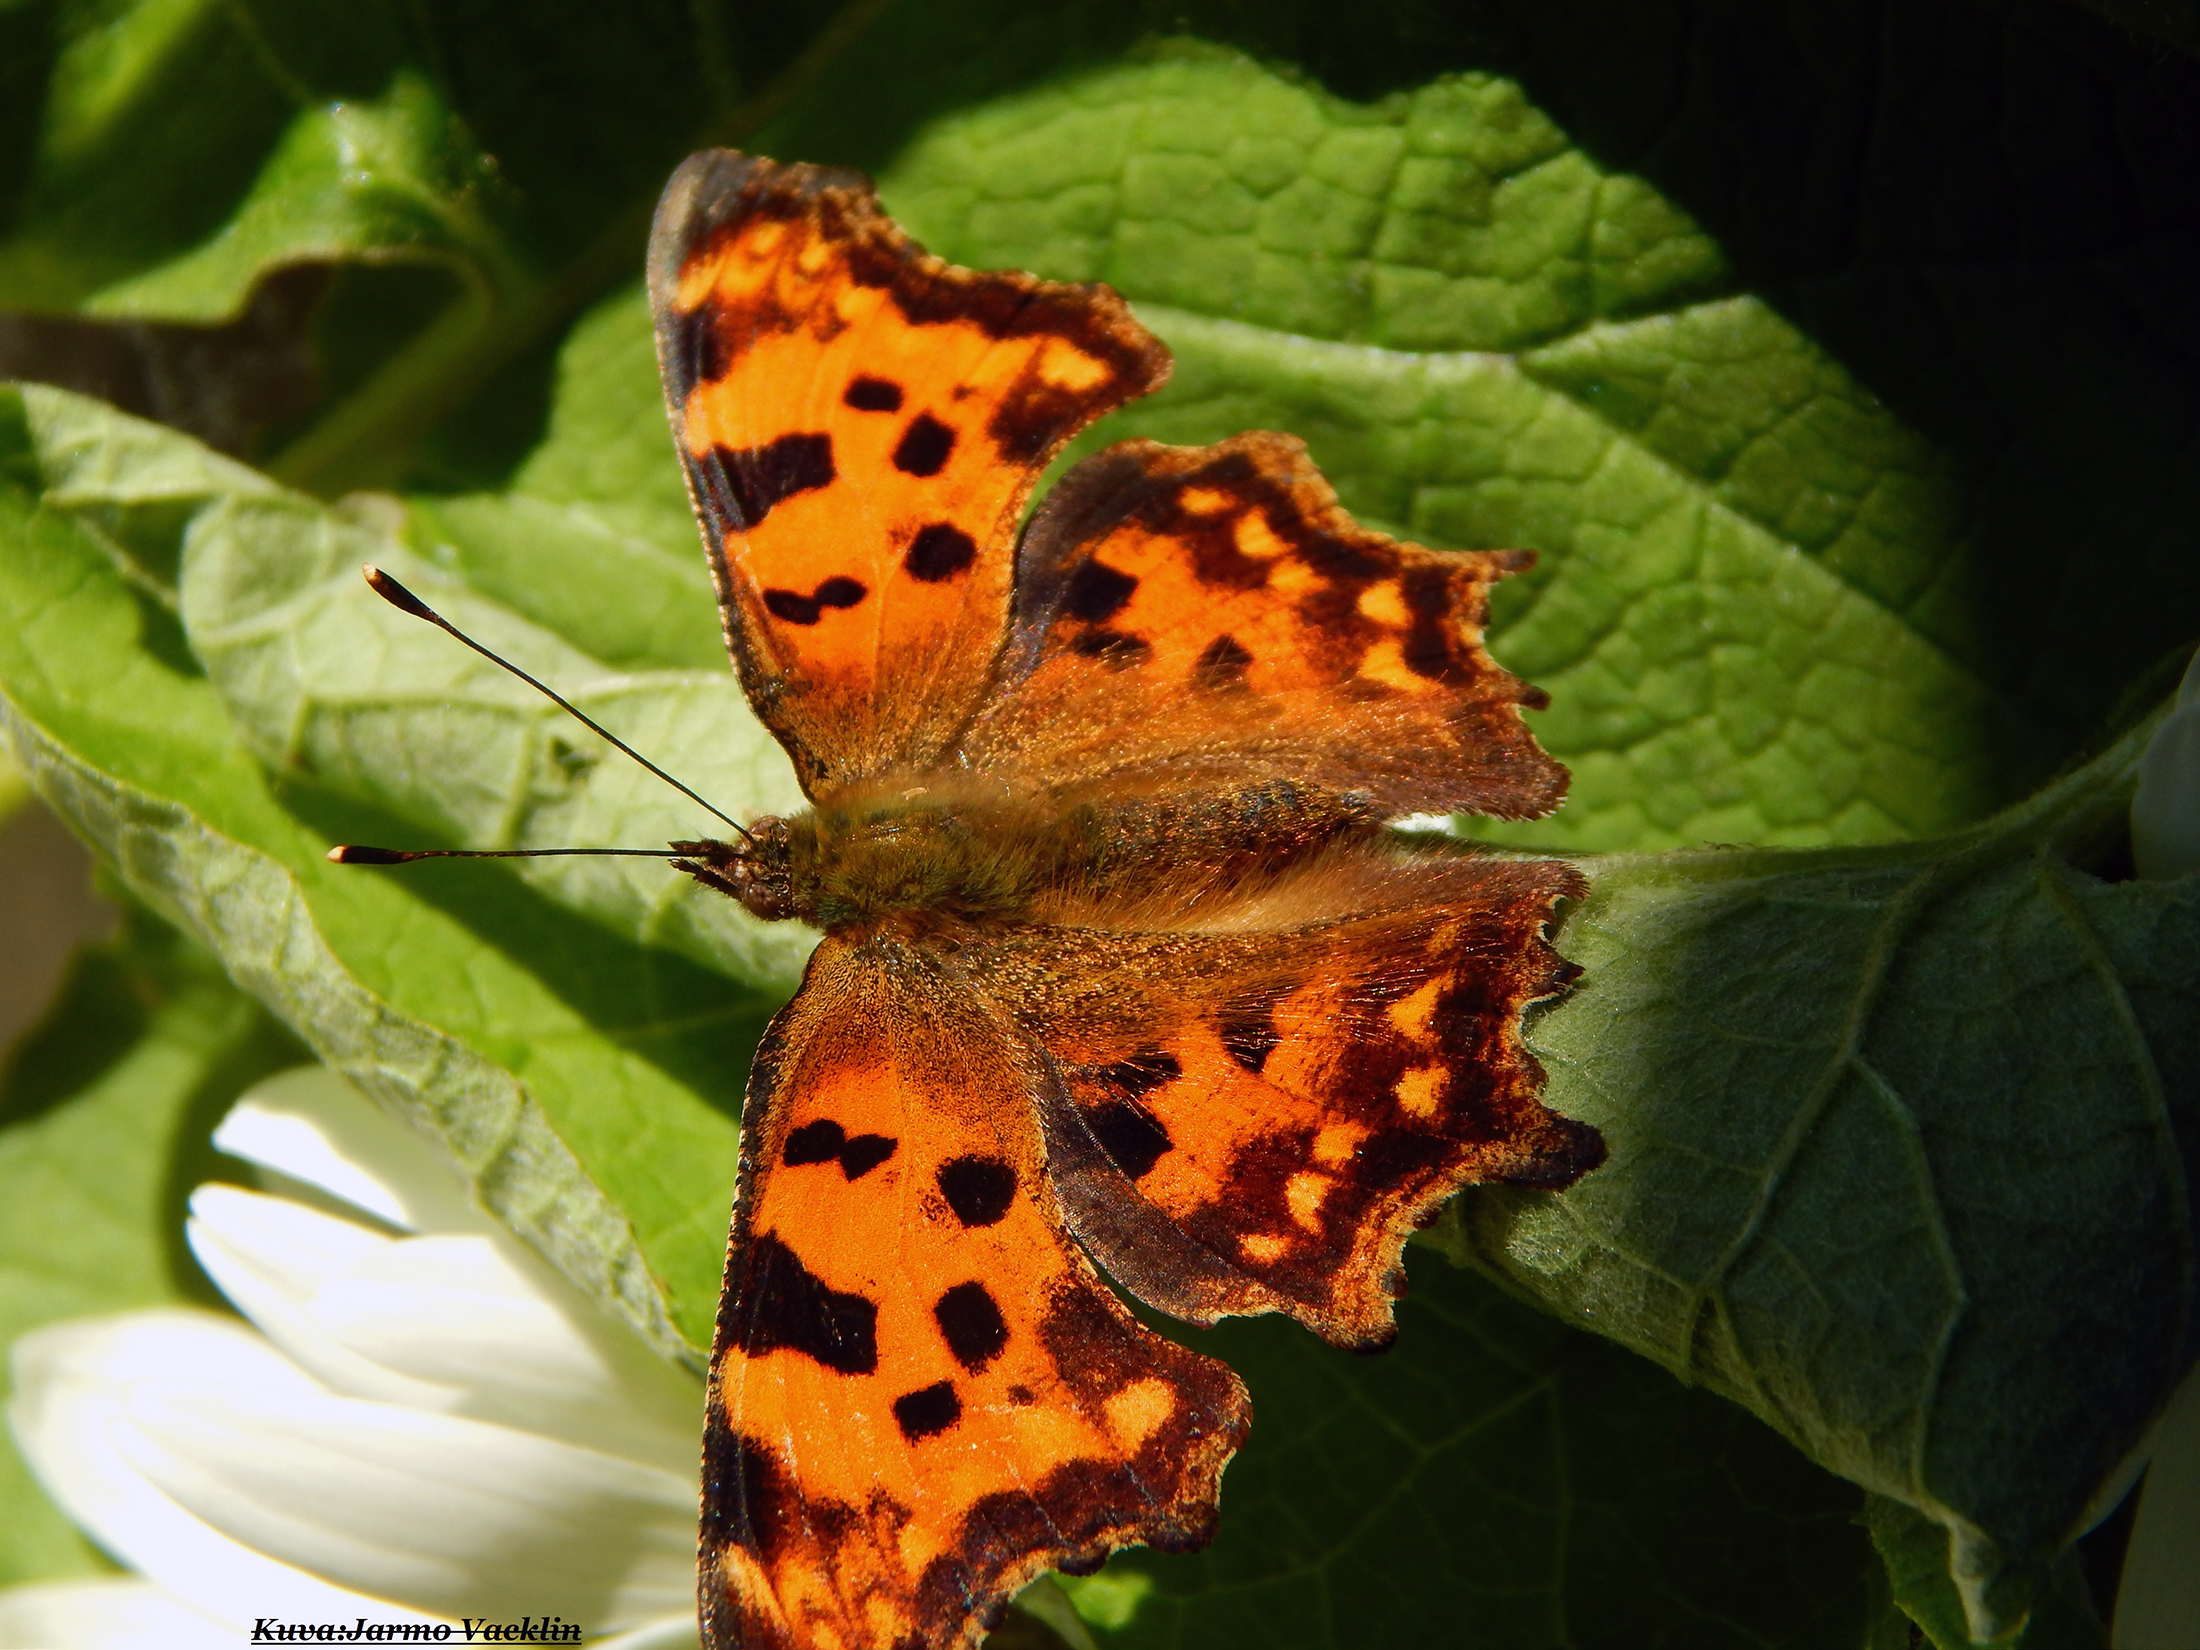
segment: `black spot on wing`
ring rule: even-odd
[[[741,528],[755,528],[777,504],[796,494],[830,485],[836,478],[829,433],[798,433],[782,436],[761,447],[738,449],[717,448],[715,454]]]
[[[1258,1075],[1281,1038],[1273,1017],[1273,1000],[1240,1003],[1224,1011],[1218,1027],[1220,1039],[1232,1060],[1249,1073]]]
[[[846,1180],[855,1181],[892,1157],[899,1146],[895,1139],[874,1133],[847,1137],[842,1125],[831,1119],[819,1119],[790,1132],[783,1148],[782,1161],[791,1168],[837,1161]]]
[[[780,589],[765,589],[762,598],[767,611],[784,622],[806,626],[818,623],[824,610],[850,608],[861,602],[869,592],[861,582],[844,575],[835,575],[821,582],[811,595]]]
[[[975,1156],[961,1156],[942,1163],[936,1175],[939,1188],[959,1222],[966,1228],[991,1226],[1004,1218],[1014,1197],[1017,1183],[1013,1167],[997,1159]]]
[[[732,366],[732,353],[726,346],[719,324],[721,312],[714,303],[707,302],[676,320],[676,347],[671,351],[675,369],[674,394],[683,405],[698,385],[723,379]]]
[[[1136,577],[1095,561],[1086,561],[1068,580],[1061,610],[1071,617],[1092,624],[1101,624],[1119,612],[1134,593],[1139,582]]]
[[[912,1442],[947,1431],[961,1418],[962,1406],[951,1381],[942,1381],[895,1398],[890,1408],[905,1439]]]
[[[690,390],[699,384],[715,384],[733,370],[734,358],[741,352],[727,342],[724,324],[725,312],[715,304],[705,303],[690,314],[684,324],[686,349],[684,353],[691,373],[687,386]]]
[[[914,476],[925,477],[936,475],[944,467],[956,444],[956,431],[928,413],[922,413],[907,426],[892,455],[892,461],[897,469]]]
[[[821,610],[814,598],[797,592],[774,588],[763,591],[763,600],[767,610],[774,617],[786,623],[806,626],[816,624],[821,616]]]
[[[842,1125],[830,1119],[822,1119],[802,1126],[790,1132],[783,1148],[782,1160],[787,1166],[792,1167],[835,1161],[839,1158],[845,1139]]]
[[[950,1287],[935,1304],[934,1315],[949,1348],[959,1364],[972,1374],[980,1373],[1005,1347],[1009,1338],[1007,1323],[997,1304],[983,1284],[973,1281]]]
[[[1053,384],[1041,373],[1027,368],[1008,389],[988,421],[987,432],[1004,460],[1018,464],[1039,463],[1069,434],[1095,414],[1142,392],[1153,383],[1141,366],[1123,359],[1120,342],[1094,335],[1089,322],[1055,332],[1055,336],[1073,339],[1079,346],[1106,361],[1111,370],[1107,383],[1075,389]],[[1087,302],[1081,293],[1075,302]]]
[[[899,1145],[895,1139],[877,1134],[865,1134],[849,1138],[838,1154],[842,1171],[847,1181],[857,1180],[893,1156]]]
[[[1269,517],[1270,525],[1291,543],[1296,556],[1325,581],[1358,588],[1387,577],[1395,568],[1394,551],[1387,553],[1307,528],[1294,510],[1271,510]]]
[[[1418,675],[1433,681],[1457,681],[1466,674],[1452,654],[1458,635],[1450,616],[1452,600],[1449,571],[1441,566],[1419,566],[1410,569],[1401,581],[1401,595],[1413,621],[1400,649],[1402,662]]]
[[[1354,1155],[1354,1174],[1364,1186],[1383,1187],[1415,1176],[1446,1160],[1456,1149],[1454,1144],[1440,1137],[1406,1129],[1380,1130],[1362,1143]]]
[[[891,413],[900,410],[904,397],[900,386],[888,380],[863,374],[850,383],[843,398],[846,405],[860,411]]]
[[[706,1429],[703,1449],[701,1543],[707,1552],[733,1543],[761,1557],[777,1545],[794,1496],[776,1460],[766,1448],[714,1419]]]
[[[1159,1159],[1173,1147],[1164,1125],[1132,1101],[1109,1101],[1086,1112],[1087,1125],[1108,1156],[1134,1181],[1149,1173]]]
[[[1142,665],[1153,656],[1153,646],[1142,636],[1133,636],[1128,631],[1103,629],[1083,631],[1069,645],[1070,651],[1083,659],[1097,659],[1111,670],[1128,670],[1134,665]]]
[[[979,1496],[962,1514],[965,1550],[952,1549],[931,1559],[917,1578],[914,1597],[925,1619],[942,1624],[934,1635],[895,1642],[891,1650],[927,1650],[927,1646],[950,1642],[950,1628],[966,1620],[991,1579],[1005,1567],[1001,1555],[1047,1554],[1053,1566],[1069,1574],[1092,1574],[1108,1554],[1104,1543],[1094,1552],[1064,1549],[1072,1539],[1090,1540],[1111,1523],[1138,1528],[1141,1542],[1155,1539],[1147,1534],[1158,1514],[1155,1491],[1121,1466],[1099,1460],[1075,1459],[1016,1489]],[[999,1624],[980,1613],[979,1623],[989,1632]],[[962,1555],[964,1550],[977,1554],[976,1562]]]
[[[835,1291],[807,1269],[798,1256],[769,1231],[752,1238],[743,1271],[734,1326],[742,1352],[756,1358],[783,1348],[798,1352],[841,1374],[869,1374],[877,1368],[876,1305],[858,1294]]]
[[[1218,637],[1204,649],[1195,662],[1193,673],[1193,684],[1203,690],[1218,691],[1242,685],[1253,655],[1232,637],[1226,634]]]
[[[1176,1057],[1161,1049],[1147,1048],[1136,1051],[1125,1059],[1093,1070],[1095,1077],[1134,1100],[1141,1100],[1154,1090],[1179,1078],[1183,1069]]]
[[[949,523],[931,523],[918,530],[902,563],[912,577],[927,583],[941,582],[968,567],[976,559],[977,547],[970,535]]]

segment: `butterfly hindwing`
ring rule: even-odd
[[[1181,792],[1228,791],[1279,781],[1366,798],[1378,813],[1468,809],[1507,818],[1540,817],[1563,795],[1566,770],[1539,750],[1518,712],[1544,703],[1542,695],[1495,665],[1480,643],[1490,585],[1533,559],[1521,552],[1430,552],[1356,525],[1294,437],[1256,431],[1204,449],[1126,441],[1082,462],[1058,483],[1034,517],[1019,550],[1014,638],[995,697],[961,748],[972,767],[1077,790],[1161,783]]]
[[[827,940],[757,1056],[743,1140],[743,1171],[713,1368],[706,1444],[702,1600],[708,1642],[754,1650],[862,1650],[969,1644],[1008,1593],[1050,1565],[1090,1566],[1126,1540],[1179,1548],[1206,1539],[1219,1478],[1248,1421],[1243,1388],[1227,1368],[1138,1326],[1066,1233],[1047,1175],[1031,1085],[1044,1081],[1044,1059],[936,959],[900,943]]]
[[[927,767],[977,704],[1007,626],[1015,526],[1036,476],[1078,427],[1163,380],[1169,357],[1109,290],[957,269],[921,251],[880,211],[867,181],[856,173],[712,151],[690,158],[667,187],[651,237],[650,284],[665,391],[720,595],[728,639],[753,704],[789,750],[811,795],[891,769]]]
[[[1227,1313],[1285,1310],[1340,1345],[1379,1346],[1390,1338],[1395,1266],[1406,1235],[1452,1193],[1471,1181],[1564,1186],[1603,1159],[1597,1132],[1551,1113],[1537,1097],[1543,1075],[1519,1034],[1523,1007],[1559,993],[1573,973],[1543,937],[1556,902],[1583,891],[1580,876],[1559,862],[1408,854],[1368,844],[1308,875],[1318,888],[1273,887],[1260,904],[1206,911],[1192,932],[1038,928],[1000,937],[984,955],[984,987],[1015,1014],[1052,1059],[1070,1107],[1048,1116],[1055,1182],[1075,1228],[1116,1279],[1158,1308],[1203,1323]]]

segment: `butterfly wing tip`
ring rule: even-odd
[[[1529,1143],[1525,1163],[1501,1177],[1506,1183],[1529,1190],[1564,1191],[1603,1165],[1609,1159],[1609,1147],[1601,1131],[1592,1125],[1553,1112]]]
[[[723,202],[739,194],[739,183],[756,165],[754,158],[729,149],[705,149],[689,155],[675,170],[661,194],[653,219],[645,264],[653,294],[670,290],[692,246],[697,225],[711,220],[710,202]]]

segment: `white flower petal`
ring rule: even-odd
[[[665,1362],[507,1236],[465,1235],[391,1239],[299,1205],[229,1187],[203,1186],[194,1194],[187,1236],[214,1281],[281,1347],[337,1392],[499,1422],[688,1476],[696,1470],[702,1384]]]
[[[333,1390],[341,1394],[439,1410],[457,1407],[463,1396],[449,1387],[407,1377],[349,1346],[323,1322],[318,1308],[326,1290],[357,1264],[393,1246],[397,1240],[298,1203],[219,1184],[205,1184],[192,1194],[185,1236],[197,1260],[224,1294],[292,1360]]]
[[[19,1341],[13,1421],[27,1457],[65,1510],[150,1581],[82,1595],[0,1595],[24,1622],[77,1601],[85,1633],[100,1608],[121,1625],[96,1643],[200,1643],[205,1632],[148,1625],[161,1611],[212,1613],[222,1643],[253,1615],[304,1620],[565,1617],[631,1650],[693,1650],[698,1380],[668,1364],[469,1203],[449,1165],[338,1078],[309,1069],[261,1085],[221,1125],[216,1144],[262,1168],[291,1198],[207,1185],[194,1194],[188,1238],[212,1276],[269,1339],[209,1314],[172,1310],[48,1327]]]
[[[688,1479],[697,1471],[703,1404],[702,1382],[664,1362],[625,1327],[606,1318],[566,1282],[504,1240],[459,1236],[406,1239],[357,1267],[322,1298],[319,1314],[335,1334],[366,1356],[420,1380],[448,1384],[466,1393],[460,1413],[523,1427],[591,1449],[623,1455]]]
[[[202,1611],[240,1625],[255,1614],[280,1614],[302,1619],[348,1620],[367,1609],[394,1619],[423,1619],[300,1572],[209,1527],[149,1482],[117,1445],[143,1392],[195,1384],[229,1402],[249,1406],[296,1401],[321,1394],[315,1383],[244,1326],[210,1313],[171,1309],[49,1325],[18,1338],[13,1353],[15,1392],[8,1416],[23,1457],[56,1503],[114,1556]]]
[[[237,1395],[195,1384],[141,1388],[115,1434],[120,1452],[162,1492],[211,1526],[273,1557],[348,1587],[449,1616],[560,1615],[608,1631],[679,1613],[693,1596],[695,1480],[502,1427],[321,1393]]]
[[[165,1650],[237,1650],[240,1629],[201,1612],[165,1589],[135,1576],[27,1584],[0,1591],[0,1645],[58,1650],[143,1650],[150,1645]]]
[[[217,1148],[333,1197],[408,1231],[496,1231],[494,1222],[472,1204],[455,1169],[425,1142],[327,1067],[309,1065],[278,1074],[247,1091],[213,1132]]]

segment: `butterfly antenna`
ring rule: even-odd
[[[658,850],[591,847],[548,849],[464,850],[398,850],[358,845],[340,845],[330,849],[326,856],[330,862],[349,865],[392,865],[442,857],[547,857],[585,855],[678,859],[688,857],[676,849]]]
[[[689,798],[752,844],[756,840],[745,827],[619,738],[538,679],[459,630],[392,576],[370,563],[361,568],[369,587],[387,602],[410,615],[432,623],[474,651],[531,686],[648,771]],[[338,863],[389,864],[430,857],[537,857],[558,854],[595,854],[673,857],[650,850],[591,849],[543,850],[435,850],[401,853],[393,850],[340,849],[330,854]],[[358,854],[359,858],[337,859],[339,853]]]

